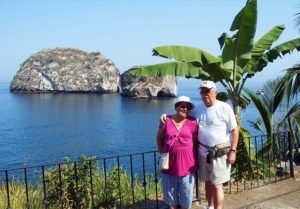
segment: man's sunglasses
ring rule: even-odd
[[[204,88],[200,90],[200,94],[206,94],[210,93],[211,89],[204,89]]]

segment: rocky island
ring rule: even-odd
[[[132,68],[122,74],[121,77],[121,94],[122,96],[133,97],[176,97],[177,93],[177,86],[176,77],[174,76],[167,76],[155,77],[151,76],[147,77],[132,77],[130,73],[134,68]]]
[[[111,93],[118,92],[120,87],[119,86],[120,72],[111,61],[98,52],[94,52],[88,53],[78,49],[66,48],[56,48],[52,49],[43,50],[34,54],[24,61],[11,83],[10,90],[14,92],[18,91],[33,92],[88,92]]]
[[[33,93],[56,92],[60,92],[69,93],[73,92],[96,93],[116,93],[120,92],[121,95],[127,97],[175,97],[177,94],[177,84],[175,76],[149,77],[138,77],[134,78],[130,74],[133,68],[129,69],[121,75],[114,63],[99,52],[94,52],[88,53],[80,49],[68,48],[55,48],[42,50],[32,55],[22,63],[11,84],[9,89],[13,92],[29,92]]]

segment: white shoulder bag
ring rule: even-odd
[[[160,170],[164,170],[169,169],[169,153],[171,148],[173,144],[177,138],[180,131],[180,129],[177,133],[175,138],[170,146],[169,151],[165,153],[160,153],[159,160],[158,158],[158,163]]]

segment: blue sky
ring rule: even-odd
[[[123,72],[133,66],[164,62],[166,60],[152,56],[152,47],[164,45],[186,45],[201,48],[216,56],[220,54],[219,44],[216,39],[224,32],[228,32],[232,22],[235,16],[245,4],[247,0],[154,0],[150,1],[142,0],[41,0],[0,0],[0,55],[1,59],[0,66],[0,82],[10,82],[24,60],[34,53],[46,48],[63,47],[78,48],[88,52],[99,51],[114,62],[118,69]],[[258,0],[258,20],[256,40],[275,25],[284,24],[286,28],[277,44],[299,37],[300,33],[295,27],[294,14],[300,11],[299,0]],[[282,70],[292,66],[300,61],[299,52],[295,52],[291,55],[286,55],[282,60],[278,60],[268,66],[263,72],[256,75],[253,80],[263,81],[278,76]]]

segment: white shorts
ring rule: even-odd
[[[203,157],[199,156],[199,168],[200,180],[203,181],[210,181],[213,185],[217,185],[222,184],[229,181],[230,180],[231,170],[231,164],[227,164],[227,155],[225,155],[217,158],[213,158],[211,163],[209,165],[207,162],[207,157]]]

